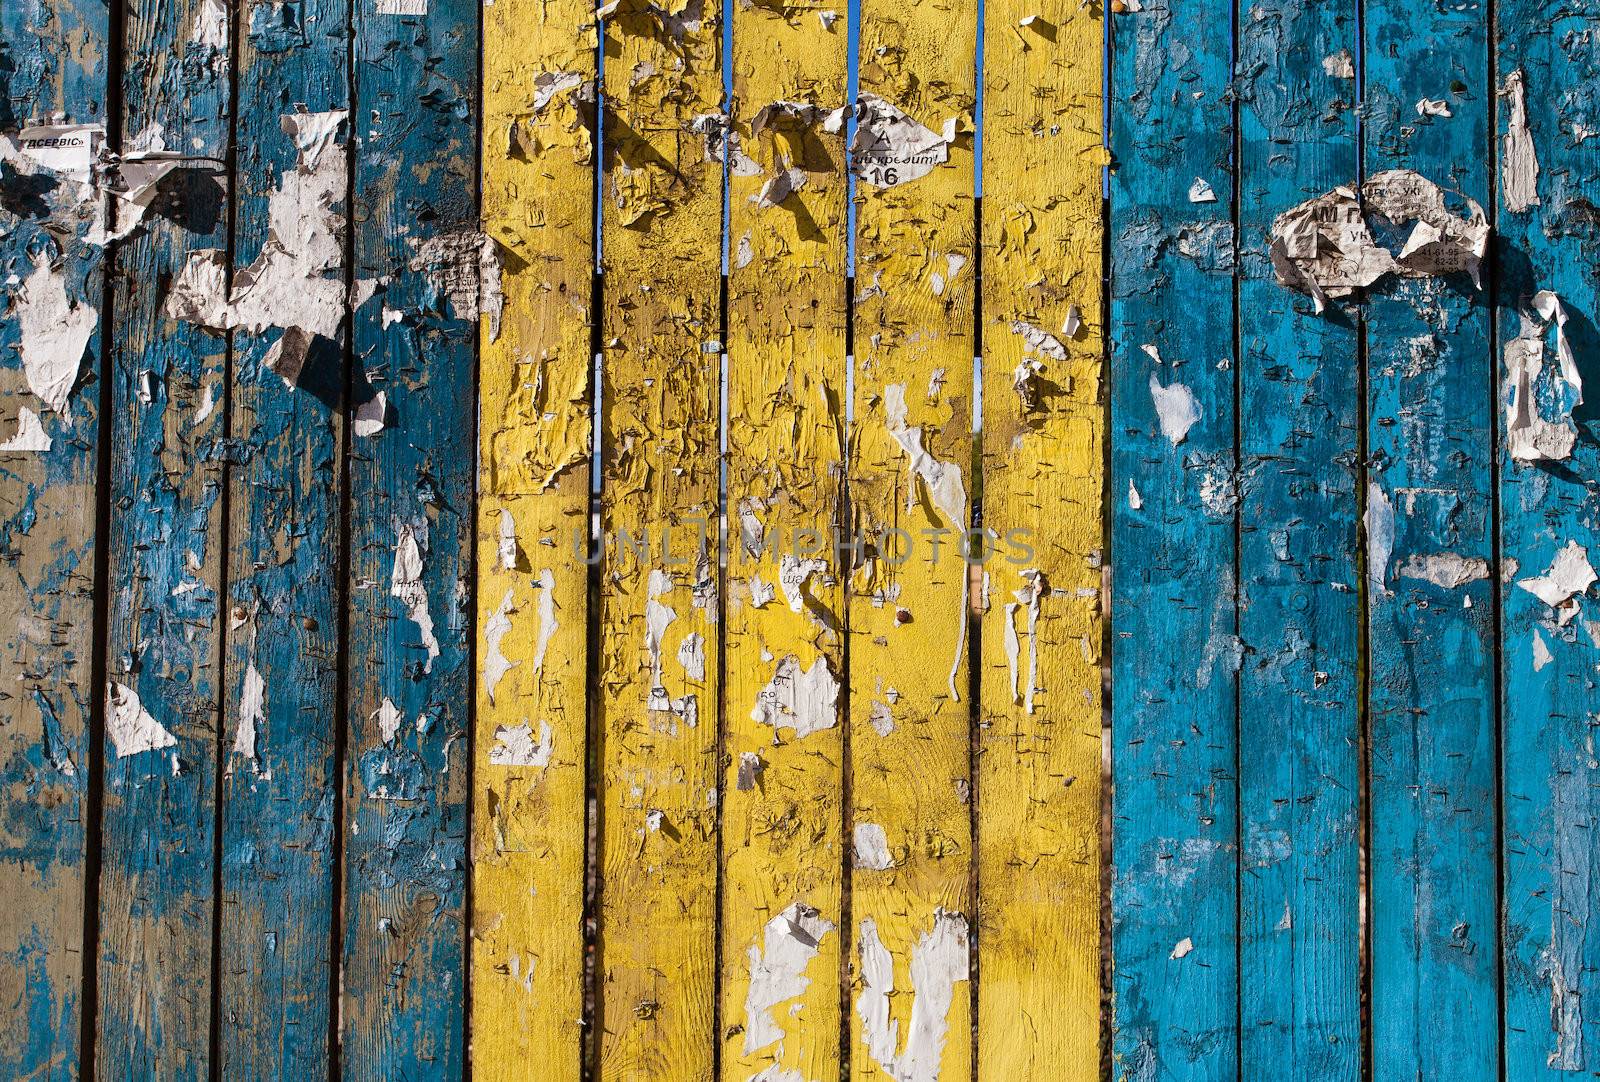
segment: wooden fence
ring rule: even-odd
[[[745,0],[116,0],[7,0],[0,14],[0,628],[0,997],[4,1078],[836,1080],[1522,1080],[1600,1072],[1596,915],[1600,615],[1592,615],[1600,417],[1581,395],[1600,370],[1600,2],[1265,0],[790,4]]]

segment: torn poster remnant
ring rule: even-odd
[[[146,710],[135,690],[121,683],[113,682],[108,685],[106,704],[106,732],[117,752],[118,758],[125,758],[145,751],[173,747],[177,744],[176,738]]]
[[[255,763],[257,759],[257,740],[266,720],[265,697],[265,681],[252,661],[247,664],[242,684],[239,717],[232,752]]]
[[[41,252],[35,258],[33,269],[13,295],[12,314],[17,322],[19,337],[17,346],[30,390],[68,425],[72,422],[69,399],[78,379],[83,357],[98,326],[99,316],[94,306],[74,303],[68,296],[65,272]]]
[[[860,869],[877,870],[890,870],[896,863],[889,848],[886,831],[881,825],[873,823],[856,823],[853,832],[853,866]]]
[[[1518,580],[1517,585],[1553,609],[1562,610],[1577,598],[1585,594],[1598,578],[1588,559],[1586,548],[1571,539],[1557,554],[1544,574]]]
[[[549,764],[553,749],[553,731],[548,721],[541,720],[539,738],[535,743],[531,726],[526,721],[515,727],[496,726],[495,733],[496,745],[489,750],[489,764],[499,766],[546,768]]]
[[[861,93],[855,111],[856,131],[850,146],[850,171],[859,180],[878,187],[892,187],[922,178],[949,160],[949,152],[961,129],[963,117],[951,117],[945,120],[941,132],[935,132],[919,123],[890,102],[872,93]],[[840,110],[825,121],[825,131],[842,131],[844,109]]]
[[[834,727],[837,722],[837,704],[839,685],[824,657],[818,657],[808,669],[802,669],[798,657],[790,653],[779,662],[770,681],[759,693],[751,717],[754,722],[771,726],[776,736],[784,728],[791,728],[798,739],[816,732]]]
[[[1359,193],[1344,185],[1289,209],[1273,220],[1270,254],[1279,284],[1311,295],[1319,313],[1325,309],[1328,299],[1347,296],[1390,275],[1419,278],[1466,272],[1481,289],[1480,268],[1491,231],[1481,205],[1455,193],[1468,209],[1464,218],[1450,212],[1444,189],[1413,171],[1400,169],[1381,172],[1367,179]],[[1415,222],[1397,253],[1380,245],[1374,237],[1368,217],[1395,229]]]
[[[45,432],[37,414],[26,406],[21,406],[19,410],[17,421],[17,431],[11,438],[0,444],[0,451],[20,452],[24,451],[39,452],[48,452],[52,446],[52,441],[49,435]]]
[[[1379,484],[1369,481],[1367,495],[1367,504],[1363,517],[1367,557],[1367,573],[1369,589],[1374,597],[1384,597],[1387,592],[1388,566],[1395,542],[1395,519],[1393,506],[1387,494]]]
[[[1571,412],[1583,402],[1582,380],[1565,329],[1567,314],[1557,295],[1543,290],[1532,298],[1532,310],[1520,312],[1520,333],[1507,341],[1504,348],[1508,451],[1517,461],[1564,460],[1571,456],[1578,435]],[[1547,377],[1545,362],[1545,335],[1554,327],[1557,365]]]
[[[412,525],[402,524],[397,527],[397,538],[391,580],[391,596],[400,599],[406,607],[408,616],[418,628],[427,656],[422,671],[430,673],[433,662],[440,654],[440,645],[436,637],[425,586],[422,580],[423,566],[422,543]]]
[[[234,274],[232,291],[227,288],[228,252],[217,248],[192,253],[172,283],[164,309],[169,316],[221,335],[237,329],[256,335],[276,327],[286,332],[264,359],[267,366],[293,388],[316,339],[339,340],[346,312],[372,296],[378,283],[362,280],[347,288],[343,275],[345,214],[337,209],[348,199],[347,146],[343,133],[348,113],[344,109],[325,112],[286,114],[280,126],[296,147],[296,167],[281,174],[279,186],[269,197],[269,234],[255,261]]]
[[[1509,102],[1509,116],[1507,130],[1502,139],[1501,184],[1502,200],[1509,211],[1521,213],[1540,203],[1537,188],[1539,166],[1527,115],[1525,77],[1523,71],[1519,69],[1509,73],[1499,94]]]
[[[1160,433],[1175,447],[1183,442],[1191,428],[1200,420],[1202,415],[1200,406],[1192,391],[1186,385],[1176,382],[1164,386],[1155,372],[1151,372],[1148,381],[1148,388],[1157,416]]]
[[[502,258],[498,242],[483,232],[465,230],[432,236],[420,243],[408,264],[410,271],[423,273],[438,301],[448,301],[452,315],[459,319],[474,322],[481,317],[488,317],[490,341],[498,340],[504,304],[502,284]]]
[[[490,615],[484,626],[486,653],[482,673],[485,692],[489,702],[494,704],[496,690],[500,682],[508,671],[517,664],[507,658],[503,651],[503,640],[512,630],[510,614],[514,609],[514,588],[508,587],[499,605]]]
[[[894,988],[894,965],[892,956],[880,940],[875,923],[870,917],[861,922],[860,952],[863,989],[855,1004],[864,1029],[862,1037],[872,1058],[896,1082],[938,1082],[942,1056],[948,1030],[948,1012],[954,997],[954,983],[969,978],[968,926],[964,916],[939,909],[935,911],[933,928],[923,934],[913,949],[909,968],[913,997],[909,1028],[904,1049],[900,1049],[898,1021],[892,1018],[890,1004]]]
[[[774,1008],[802,996],[812,981],[805,970],[819,952],[820,941],[835,927],[813,907],[797,900],[766,923],[761,944],[749,947],[750,981],[745,1000],[745,1025],[743,1055],[751,1055],[783,1039],[786,1031],[773,1014]],[[797,1004],[787,1013],[792,1017],[801,1006]]]

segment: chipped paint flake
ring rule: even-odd
[[[381,740],[386,745],[392,746],[404,720],[404,716],[390,698],[384,697],[378,709],[374,712],[373,717],[378,723]]]

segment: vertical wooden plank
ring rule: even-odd
[[[228,180],[208,169],[181,170],[143,229],[118,248],[112,327],[110,586],[107,649],[106,726],[98,971],[97,1071],[104,1077],[204,1078],[214,1069],[209,1048],[214,920],[215,827],[219,740],[219,609],[226,555],[221,520],[227,411],[204,408],[209,388],[221,390],[228,356],[224,337],[166,313],[166,284],[193,257],[226,260]],[[122,132],[127,147],[164,145],[221,162],[230,152],[228,22],[218,27],[204,0],[141,2],[126,7]]]
[[[230,384],[207,387],[201,398],[231,411],[236,466],[230,471],[227,625],[223,706],[220,951],[220,1073],[230,1079],[304,1079],[327,1076],[335,876],[333,844],[337,743],[329,721],[337,717],[345,353],[342,335],[316,338],[298,373],[277,360],[298,341],[276,328],[247,327],[236,332]],[[332,146],[308,152],[300,146],[298,113],[348,112],[349,5],[343,0],[304,0],[290,20],[255,17],[241,29],[237,84],[238,179],[234,232],[234,280],[272,281],[272,260],[293,261],[300,299],[325,295],[331,302],[323,332],[342,332],[349,122],[340,116]],[[304,319],[287,297],[272,314],[275,324],[298,325]]]
[[[1105,402],[1102,270],[1103,74],[1103,11],[1088,5],[989,0],[984,15],[983,308],[984,331],[983,518],[1005,552],[985,564],[982,628],[982,753],[977,761],[979,900],[978,1077],[984,1081],[1100,1078],[1100,901],[1102,574],[1105,552]],[[1026,556],[1012,536],[1034,550]]]
[[[465,847],[471,684],[469,618],[474,482],[476,316],[480,298],[476,162],[478,7],[463,0],[437,0],[419,5],[363,0],[355,11],[357,155],[354,199],[356,278],[388,280],[381,300],[356,310],[350,451],[350,583],[345,807],[342,1066],[345,1078],[458,1077],[464,1069]]]
[[[8,1005],[12,1024],[0,1044],[0,1074],[14,1078],[68,1079],[80,1076],[87,792],[93,703],[94,605],[100,371],[101,249],[86,240],[96,202],[89,187],[40,167],[22,149],[22,131],[39,122],[106,126],[108,15],[99,5],[32,2],[7,3],[0,15],[0,127],[5,139],[0,177],[0,269],[7,284],[0,339],[0,625],[8,629],[8,647],[0,656],[0,857],[7,883],[0,919],[0,1001]],[[41,331],[53,329],[52,302],[76,308],[78,327],[55,355],[74,376],[71,397],[54,409],[37,391],[27,369],[40,358]],[[25,437],[36,424],[44,439]]]
[[[522,1079],[534,1062],[545,1079],[577,1079],[584,1045],[583,938],[586,808],[588,596],[586,563],[590,490],[591,320],[594,256],[594,110],[597,46],[593,5],[577,1],[500,0],[484,9],[484,134],[482,148],[484,231],[503,254],[504,313],[481,327],[479,502],[477,520],[477,716],[474,739],[471,1036],[473,1076],[485,1079]]]
[[[1354,73],[1333,59],[1360,52],[1353,2],[1268,1],[1239,7],[1239,347],[1239,622],[1243,651],[1240,684],[1240,1021],[1244,1078],[1355,1079],[1361,1068],[1360,878],[1361,640],[1357,489],[1361,423],[1360,361],[1355,318],[1335,303],[1318,316],[1309,297],[1278,284],[1269,254],[1274,219],[1294,206],[1354,179],[1358,168]],[[1189,242],[1220,262],[1230,262],[1225,234]],[[1195,179],[1172,175],[1175,186]]]
[[[1600,348],[1596,294],[1600,281],[1599,144],[1589,134],[1600,127],[1599,3],[1508,0],[1495,6],[1499,103],[1495,141],[1498,197],[1493,210],[1498,238],[1498,403],[1502,420],[1499,469],[1503,798],[1505,1068],[1508,1078],[1565,1079],[1600,1067],[1600,1013],[1590,1005],[1600,964],[1595,876],[1598,867],[1593,729],[1597,704],[1592,589],[1581,569],[1600,560],[1593,510],[1594,479],[1600,472],[1600,432],[1592,406],[1576,406],[1574,389],[1563,377],[1553,308],[1540,313],[1534,298],[1541,290],[1553,293],[1567,317],[1562,332],[1592,399]],[[1532,415],[1553,427],[1546,445],[1552,458],[1535,458],[1503,426],[1520,419],[1531,393]],[[1551,594],[1535,593],[1560,557],[1577,573]],[[1510,366],[1520,358],[1536,358],[1540,372],[1520,394]]]
[[[843,570],[833,536],[841,528],[846,380],[846,166],[843,128],[824,115],[846,99],[848,34],[845,12],[751,6],[732,10],[733,122],[740,150],[730,155],[728,327],[728,509],[738,535],[729,553],[723,774],[722,1077],[741,1082],[762,1072],[823,1079],[839,1065],[844,750],[840,685],[844,675]],[[791,194],[773,191],[803,177]]]
[[[705,1078],[713,1069],[718,805],[716,752],[719,706],[720,604],[715,536],[719,483],[721,166],[706,160],[703,137],[690,131],[694,118],[717,111],[721,96],[720,7],[712,1],[657,7],[633,0],[603,7],[605,128],[602,191],[602,533],[611,543],[601,564],[598,711],[602,744],[599,1071],[601,1078]]]
[[[854,322],[854,406],[850,440],[852,525],[868,546],[849,581],[851,912],[851,1072],[862,1080],[885,1076],[965,1078],[971,1070],[971,1002],[967,953],[972,932],[968,569],[962,554],[971,511],[975,255],[974,167],[971,128],[976,89],[977,6],[960,0],[923,0],[909,4],[868,0],[861,6],[859,103],[851,166],[858,178]]]
[[[1366,314],[1368,406],[1366,502],[1370,744],[1373,1078],[1381,1080],[1494,1076],[1497,1062],[1494,687],[1493,681],[1494,595],[1491,581],[1493,490],[1489,294],[1462,274],[1388,281],[1375,287]],[[1369,204],[1382,199],[1373,179],[1389,169],[1409,169],[1453,192],[1448,209],[1464,213],[1461,195],[1487,207],[1490,92],[1486,7],[1477,3],[1422,11],[1416,5],[1384,2],[1364,7],[1364,194]],[[1355,903],[1343,896],[1318,919],[1325,926]],[[1354,989],[1346,1012],[1348,1041],[1357,1035]],[[1342,778],[1336,804],[1355,806]],[[1325,755],[1316,767],[1331,774]]]
[[[1114,1055],[1119,1078],[1227,1079],[1238,1075],[1237,900],[1237,672],[1241,655],[1235,615],[1235,391],[1232,278],[1207,255],[1227,256],[1232,221],[1231,5],[1208,2],[1177,10],[1160,0],[1113,18],[1112,137],[1116,165],[1111,183],[1112,549],[1114,556],[1112,662]],[[1215,201],[1195,202],[1187,194],[1198,178],[1218,194]]]

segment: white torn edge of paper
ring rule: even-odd
[[[1520,331],[1504,345],[1507,446],[1512,458],[1519,461],[1560,461],[1570,458],[1578,436],[1570,413],[1583,402],[1583,384],[1565,330],[1567,314],[1556,293],[1546,290],[1534,295],[1530,311],[1520,312]],[[1545,366],[1545,336],[1553,325],[1555,330],[1557,362],[1555,377],[1567,386],[1555,389],[1559,415],[1553,419],[1542,414],[1540,405]]]
[[[526,721],[511,727],[497,725],[493,733],[497,744],[489,749],[488,758],[489,764],[497,766],[547,768],[553,752],[553,731],[548,721],[541,720],[539,738],[535,743],[531,725]]]
[[[378,15],[408,16],[427,16],[429,9],[428,0],[376,0],[375,10]]]
[[[1005,620],[1004,647],[1007,657],[1013,705],[1025,705],[1026,714],[1034,713],[1037,688],[1037,627],[1042,599],[1049,589],[1045,576],[1038,569],[1028,568],[1020,573],[1026,584],[1012,593],[1015,601],[1006,603],[1004,610]],[[1022,691],[1020,684],[1021,639],[1016,626],[1016,613],[1024,608],[1027,612],[1028,666],[1026,692]]]
[[[503,640],[512,630],[510,614],[514,609],[514,588],[508,587],[500,603],[485,623],[484,630],[486,649],[483,671],[484,689],[489,702],[494,704],[496,688],[507,672],[517,664],[506,657],[503,651]]]
[[[819,656],[808,669],[802,669],[798,657],[791,653],[778,662],[772,678],[758,694],[751,716],[753,721],[770,726],[777,732],[789,727],[801,739],[816,732],[834,727],[837,723],[837,704],[839,685],[825,658]]]
[[[1381,597],[1387,593],[1388,566],[1393,549],[1395,536],[1394,509],[1388,495],[1378,483],[1369,481],[1366,507],[1363,518],[1366,545],[1368,586],[1373,596]]]
[[[177,743],[176,738],[145,709],[136,691],[124,684],[112,682],[108,685],[106,704],[106,732],[117,752],[118,759],[124,758],[146,751],[175,747]]]
[[[390,698],[385,696],[372,716],[378,725],[381,739],[385,745],[392,746],[404,720],[403,714]]]
[[[783,1039],[786,1032],[774,1016],[773,1009],[803,995],[811,982],[805,971],[818,952],[821,941],[835,927],[813,907],[797,900],[766,923],[761,944],[749,947],[750,980],[745,999],[744,1055],[751,1055]],[[788,1013],[793,1017],[799,1004]]]
[[[20,405],[17,420],[17,431],[10,439],[0,444],[0,451],[21,452],[49,452],[52,447],[52,440],[45,431],[37,414],[32,409]]]
[[[892,733],[895,727],[892,710],[889,704],[874,699],[871,704],[869,722],[880,737],[886,737]]]
[[[645,613],[645,647],[650,659],[653,698],[655,689],[663,689],[663,644],[667,628],[677,617],[675,610],[659,601],[662,596],[672,590],[674,585],[671,576],[663,570],[653,569],[648,577],[647,598]]]
[[[380,391],[371,399],[358,405],[354,410],[352,422],[353,435],[360,437],[373,437],[385,428],[387,421],[387,400],[385,392]]]
[[[1598,577],[1588,559],[1586,548],[1575,541],[1570,541],[1557,553],[1544,574],[1517,580],[1517,586],[1533,595],[1552,608],[1559,608],[1572,598],[1585,594]]]
[[[856,108],[856,131],[850,147],[850,171],[859,180],[878,187],[892,187],[922,178],[949,159],[949,150],[956,137],[960,118],[952,117],[945,121],[942,132],[935,132],[919,123],[892,103],[872,93],[861,93]],[[840,110],[826,121],[826,130],[842,130],[844,110]]]
[[[540,590],[538,604],[539,626],[532,663],[532,670],[535,675],[541,673],[548,647],[559,626],[556,610],[555,594],[556,584],[553,569],[545,568],[540,571],[538,582]]]
[[[968,926],[964,916],[937,909],[932,929],[923,934],[913,949],[909,968],[913,997],[910,1022],[904,1051],[899,1047],[899,1023],[891,1017],[890,1003],[894,988],[894,959],[880,940],[875,923],[870,917],[861,922],[860,944],[862,991],[855,1004],[864,1029],[863,1038],[871,1057],[896,1082],[938,1082],[942,1055],[948,1031],[948,1013],[954,998],[954,982],[967,980],[969,969]]]
[[[1474,581],[1486,580],[1490,573],[1488,560],[1478,557],[1464,557],[1454,553],[1425,554],[1414,554],[1398,567],[1397,574],[1401,577],[1428,581],[1447,589],[1455,589]]]
[[[1421,98],[1415,105],[1416,112],[1419,117],[1426,118],[1436,117],[1443,118],[1452,118],[1453,114],[1447,101],[1440,99]]]
[[[750,197],[750,202],[754,203],[758,209],[767,209],[779,206],[794,193],[805,188],[809,177],[801,168],[790,168],[770,177],[756,194]]]
[[[1355,79],[1356,73],[1354,59],[1348,48],[1346,48],[1324,57],[1321,62],[1325,74],[1332,78]]]
[[[189,41],[202,48],[223,52],[230,48],[229,19],[227,6],[220,0],[202,0],[195,14],[191,27]]]
[[[1524,71],[1517,69],[1508,74],[1499,95],[1509,101],[1509,116],[1506,134],[1502,137],[1501,191],[1504,204],[1509,211],[1521,213],[1541,203],[1536,187],[1540,169],[1528,121]]]
[[[1202,412],[1198,401],[1187,385],[1176,382],[1164,386],[1156,372],[1151,372],[1148,381],[1149,392],[1155,409],[1161,434],[1175,447],[1185,440],[1190,430],[1201,418]]]
[[[1196,204],[1209,203],[1217,202],[1217,197],[1212,185],[1203,178],[1196,177],[1188,192],[1188,201]]]
[[[829,567],[824,560],[817,558],[802,559],[790,553],[785,553],[780,557],[779,583],[791,612],[799,614],[805,611],[805,587],[812,575],[826,575]]]
[[[889,849],[886,831],[880,824],[862,822],[855,824],[853,832],[853,866],[860,869],[877,870],[890,870],[896,863]]]
[[[1051,359],[1063,361],[1067,359],[1067,351],[1065,345],[1054,335],[1036,326],[1020,320],[1013,320],[1010,326],[1012,333],[1021,336],[1024,342],[1025,352],[1032,352]],[[1077,329],[1076,323],[1069,331],[1064,323],[1063,331],[1070,339]],[[1072,321],[1078,309],[1074,305],[1068,314],[1068,322]]]
[[[1134,481],[1130,478],[1127,498],[1129,508],[1133,510],[1140,510],[1143,506],[1143,500],[1141,495],[1135,485]]]
[[[242,683],[238,724],[232,750],[234,754],[241,755],[253,763],[257,762],[257,742],[266,720],[265,697],[265,682],[252,660],[247,665]]]
[[[706,666],[706,657],[704,649],[704,638],[698,631],[689,635],[681,642],[676,656],[688,679],[698,682],[705,680]]]
[[[1553,660],[1553,656],[1538,629],[1534,629],[1532,646],[1533,658],[1533,669],[1536,673],[1540,671]]]
[[[1194,945],[1190,937],[1185,937],[1176,942],[1172,950],[1169,955],[1170,959],[1176,960],[1184,958],[1193,951]]]
[[[960,532],[967,530],[967,497],[962,472],[959,464],[937,460],[924,448],[922,426],[908,426],[908,411],[906,401],[906,383],[885,385],[885,419],[889,433],[907,456],[909,470],[914,480],[907,493],[907,509],[915,506],[915,479],[921,479],[934,506],[945,518],[950,529]],[[966,597],[958,598],[958,641],[948,679],[948,688],[953,702],[961,701],[956,676],[966,652],[967,613],[969,608]]]
[[[755,575],[750,578],[748,583],[752,607],[759,609],[774,600],[776,596],[776,588],[771,584],[764,581],[760,575]]]
[[[42,252],[35,257],[32,271],[13,294],[12,313],[18,328],[17,350],[31,391],[70,427],[72,420],[68,399],[78,380],[82,360],[99,322],[99,312],[91,305],[73,303],[68,297],[65,273]]]
[[[720,111],[695,115],[686,126],[690,133],[700,135],[704,140],[703,160],[728,165],[733,176],[759,176],[763,171],[761,165],[743,151],[740,134],[733,129],[726,114]]]
[[[498,241],[481,231],[459,230],[429,237],[416,244],[415,252],[408,262],[408,269],[423,274],[436,295],[447,303],[455,318],[473,322],[487,317],[490,342],[498,340],[504,304],[502,276],[502,258]]]
[[[414,528],[409,523],[397,526],[397,537],[391,581],[391,596],[400,599],[407,609],[407,615],[416,625],[427,653],[424,669],[425,673],[431,672],[432,663],[440,654],[440,645],[435,635],[434,624],[422,576],[424,563],[421,543]]]
[[[501,509],[498,530],[498,554],[499,564],[502,570],[515,571],[518,564],[518,546],[515,519],[509,510]]]

